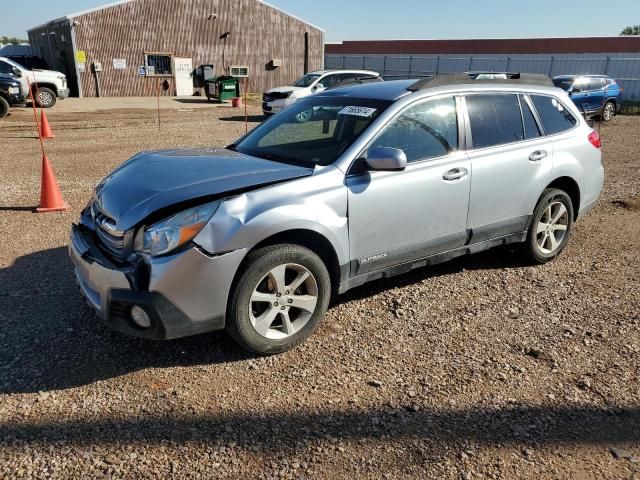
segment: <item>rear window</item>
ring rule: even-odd
[[[552,80],[554,84],[557,88],[560,88],[566,91],[567,91],[572,87],[574,80],[570,78],[569,79],[565,78],[556,78]]]
[[[524,137],[524,130],[519,102],[516,94],[494,94],[488,95],[481,94],[467,96],[466,101],[472,135],[473,148],[483,148],[522,141]]]
[[[579,122],[566,107],[554,97],[539,95],[529,95],[537,111],[546,135],[558,134],[571,129]]]

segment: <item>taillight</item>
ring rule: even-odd
[[[599,132],[597,130],[593,130],[589,135],[588,138],[589,142],[595,147],[599,149],[601,148],[601,140]]]

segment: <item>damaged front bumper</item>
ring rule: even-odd
[[[132,336],[160,340],[173,339],[223,329],[229,293],[233,280],[246,251],[240,250],[216,256],[206,254],[195,245],[171,256],[144,259],[138,255],[137,261],[125,266],[118,266],[105,256],[95,242],[93,232],[84,226],[73,225],[68,253],[74,265],[76,279],[82,293],[96,313],[110,328]],[[138,327],[131,317],[131,309],[135,306],[142,308],[151,320],[151,326],[147,328]]]

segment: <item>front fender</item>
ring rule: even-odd
[[[275,235],[292,230],[307,230],[315,232],[323,236],[331,243],[342,266],[349,263],[347,204],[347,191],[344,182],[344,174],[334,167],[329,167],[311,176],[245,193],[223,201],[219,210],[213,218],[194,240],[199,245],[208,252],[215,254],[244,249],[251,250],[254,246]]]

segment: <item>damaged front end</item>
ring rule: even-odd
[[[93,203],[82,212],[80,223],[72,228],[69,252],[75,268],[76,280],[83,294],[96,313],[110,328],[129,335],[158,340],[173,339],[224,328],[224,320],[229,289],[236,271],[246,252],[242,250],[216,256],[204,252],[190,240],[165,255],[157,256],[143,250],[145,226],[134,228],[127,231],[119,231],[114,228],[115,223]]]

